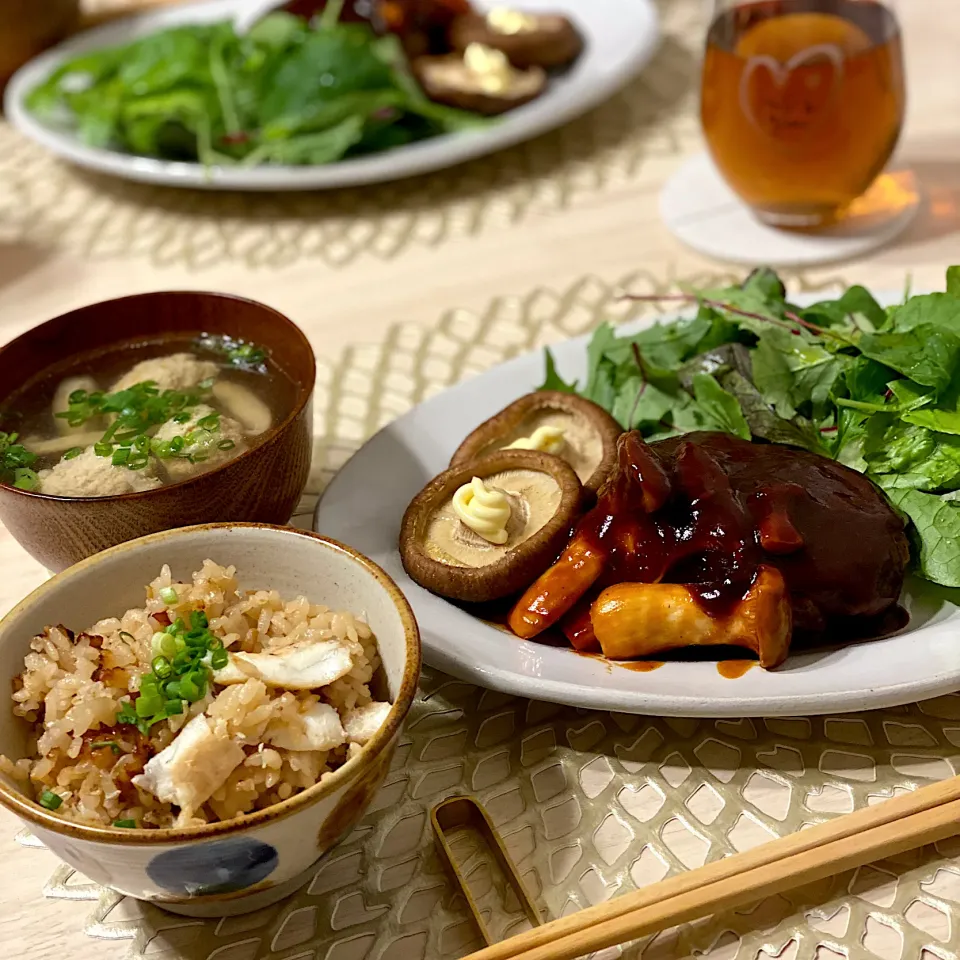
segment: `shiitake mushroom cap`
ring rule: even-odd
[[[464,63],[462,53],[457,53],[439,56],[424,56],[415,58],[410,65],[415,77],[430,100],[460,109],[490,116],[502,114],[536,99],[545,90],[547,79],[545,72],[540,67],[532,67],[522,71],[512,68],[518,75],[502,93],[490,93],[471,85],[471,73]],[[461,85],[443,82],[438,75],[456,72],[456,68],[461,68],[465,82]]]
[[[500,32],[492,28],[483,14],[471,13],[456,17],[450,26],[449,39],[455,49],[462,51],[471,43],[478,43],[502,51],[514,67],[526,69],[535,66],[547,69],[562,67],[574,61],[582,51],[584,44],[581,34],[568,18],[559,14],[530,14],[538,23],[537,28],[510,34]]]
[[[594,495],[617,464],[617,440],[624,431],[620,424],[604,409],[591,401],[573,394],[556,391],[536,391],[520,398],[480,425],[463,441],[451,458],[451,467],[458,466],[489,453],[498,440],[508,438],[524,420],[540,411],[558,410],[587,421],[600,437],[603,449],[601,459],[593,473],[582,481],[585,489]]]
[[[541,452],[521,450],[502,450],[480,459],[446,470],[430,482],[410,503],[403,517],[399,539],[399,549],[404,569],[413,580],[433,593],[455,600],[470,602],[485,602],[503,598],[519,592],[531,583],[553,563],[569,539],[570,529],[583,508],[583,488],[573,468],[561,458]],[[538,530],[489,565],[478,567],[461,566],[444,563],[431,557],[427,551],[427,527],[434,514],[458,489],[476,476],[482,479],[510,470],[531,470],[548,475],[560,487],[560,502],[552,517]]]

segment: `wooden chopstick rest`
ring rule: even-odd
[[[543,923],[540,913],[509,854],[501,837],[485,809],[474,797],[460,796],[443,801],[431,810],[431,823],[445,863],[465,898],[469,909],[485,943],[489,945],[494,942],[472,894],[468,883],[446,837],[447,832],[468,827],[474,830],[483,838],[532,926],[536,927]]]

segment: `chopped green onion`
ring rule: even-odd
[[[200,418],[196,422],[196,426],[208,432],[213,432],[219,429],[220,423],[220,417],[218,413],[213,413]]]
[[[179,424],[183,424],[189,421],[190,417],[189,413],[181,412],[173,417],[172,419],[175,423]]]
[[[101,457],[106,457],[111,455],[113,451],[113,444],[108,442],[99,442],[94,445],[94,451],[96,456]]]
[[[177,592],[173,587],[164,587],[159,592],[159,596],[162,601],[169,606],[177,603],[179,599]]]
[[[68,398],[68,404],[73,405],[79,404],[85,401],[88,395],[86,390],[78,389],[71,393]]]
[[[138,457],[130,460],[127,464],[128,469],[133,470],[137,470],[142,469],[148,465],[148,457]]]
[[[222,647],[221,647],[212,651],[211,661],[211,665],[214,670],[220,670],[227,666],[229,659],[228,652]]]
[[[75,458],[82,454],[83,448],[78,446],[71,448],[63,454],[63,460],[70,460]]]
[[[182,714],[184,710],[182,698],[169,699],[164,705],[164,714],[168,717]]]
[[[130,701],[124,701],[117,715],[117,723],[136,724],[138,719],[137,715]]]
[[[35,491],[39,486],[39,478],[36,472],[28,468],[16,468],[14,472],[13,486],[18,489],[29,491]]]
[[[208,627],[208,618],[203,610],[191,611],[190,620],[192,629],[195,630],[204,629]]]
[[[223,450],[229,450],[234,448],[237,444],[231,439],[227,438],[220,441],[217,445],[218,449]]]
[[[159,695],[146,695],[142,694],[136,701],[135,706],[136,715],[140,718],[146,718],[151,717],[162,709],[163,703]]]
[[[39,798],[39,804],[49,810],[53,811],[59,808],[63,802],[62,798],[56,793],[46,788],[41,794]]]
[[[130,457],[131,453],[131,449],[126,447],[121,447],[114,450],[112,454],[112,464],[116,466],[121,466],[126,464]]]
[[[109,748],[116,754],[120,754],[121,750],[119,744],[114,740],[105,740],[101,741],[98,741],[91,743],[91,750],[103,749],[104,748]]]
[[[174,672],[179,675],[189,668],[193,661],[193,655],[185,650],[181,650],[176,656],[173,661]]]
[[[182,699],[182,697],[179,680],[171,680],[164,686],[164,692],[168,699],[168,701],[178,701]]]
[[[194,682],[189,674],[180,680],[179,687],[182,697],[192,703],[197,701],[201,698],[202,694],[199,688]]]
[[[166,658],[162,656],[157,656],[152,661],[151,666],[153,673],[161,680],[168,679],[172,673],[172,667],[170,661]]]
[[[170,450],[175,453],[181,452],[186,444],[184,437],[177,435],[170,440]]]
[[[113,827],[118,828],[131,829],[136,828],[137,825],[135,819],[118,819],[113,822]]]
[[[233,364],[256,364],[260,363],[265,359],[266,355],[264,350],[251,343],[242,343],[235,348],[228,350],[227,356]]]

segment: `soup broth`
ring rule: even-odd
[[[11,396],[0,411],[3,449],[2,482],[56,496],[107,496],[142,491],[188,479],[224,464],[264,441],[293,407],[297,386],[258,346],[200,332],[148,341],[126,341],[52,366]]]

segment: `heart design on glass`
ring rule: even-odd
[[[745,64],[739,87],[739,103],[744,115],[758,131],[776,139],[795,140],[803,137],[823,118],[827,107],[842,83],[844,71],[844,52],[836,44],[817,44],[800,51],[783,64],[770,55],[754,55]],[[767,72],[772,82],[763,89],[754,89],[758,84],[751,85],[761,70]]]

